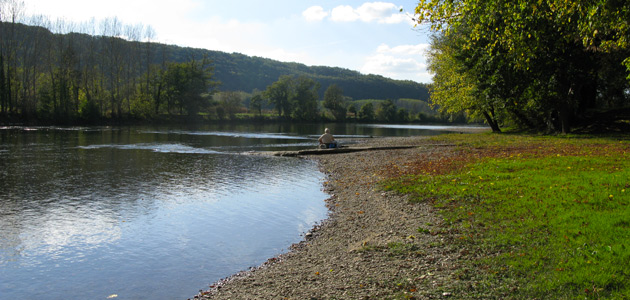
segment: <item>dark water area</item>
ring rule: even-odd
[[[304,233],[328,216],[324,201],[328,196],[321,190],[325,177],[314,162],[300,159],[242,155],[251,151],[289,150],[315,147],[324,125],[314,125],[216,126],[187,128],[177,127],[0,127],[0,299],[186,299],[215,281],[253,266],[286,251],[291,244],[300,241]],[[355,137],[438,134],[451,128],[418,128],[405,125],[330,125],[338,138]]]

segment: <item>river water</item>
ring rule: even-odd
[[[0,299],[187,299],[215,281],[258,264],[287,250],[290,245],[301,240],[304,233],[327,217],[322,184],[325,178],[314,162],[300,159],[247,155],[243,152],[314,148],[323,125],[236,125],[183,128],[179,127],[0,127]],[[337,138],[368,136],[393,136],[438,134],[451,128],[429,126],[363,125],[330,125]]]

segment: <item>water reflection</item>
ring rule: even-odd
[[[185,145],[179,144],[126,144],[122,145],[104,144],[100,145],[79,146],[78,149],[97,149],[110,148],[124,150],[149,150],[154,152],[171,153],[176,153],[201,154],[218,154],[222,152],[210,150],[197,148]]]
[[[236,138],[259,139],[286,139],[303,140],[308,138],[300,136],[295,136],[279,133],[238,132],[229,132],[207,131],[182,131],[170,130],[168,131],[143,131],[143,133],[166,134],[187,135],[210,136],[229,137]]]
[[[314,162],[296,159],[242,155],[238,153],[254,150],[295,149],[314,147],[324,126],[320,124],[300,125],[283,124],[279,125],[240,125],[182,128],[104,127],[100,128],[0,127],[0,299],[58,299],[105,298],[113,293],[119,295],[118,299],[186,298],[213,281],[260,263],[285,250],[292,243],[300,241],[301,235],[326,216],[321,182],[325,179]],[[404,129],[378,128],[330,124],[337,137],[399,134]]]
[[[0,292],[1,299],[39,298],[56,299],[102,298],[114,293],[120,295],[119,299],[186,298],[213,281],[262,262],[281,252],[326,215],[321,188],[323,177],[314,163],[302,160],[238,155],[239,144],[248,144],[250,138],[232,135],[220,138],[237,139],[237,144],[208,139],[206,135],[118,128],[97,130],[78,128],[59,130],[52,128],[12,128],[0,131]],[[272,141],[280,145],[285,138]]]

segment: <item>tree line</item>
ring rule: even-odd
[[[416,9],[417,23],[429,23],[434,33],[429,54],[429,69],[434,75],[430,98],[444,113],[466,112],[470,117],[484,119],[495,132],[506,126],[516,126],[538,131],[569,132],[576,127],[603,127],[627,123],[630,118],[630,29],[627,24],[630,19],[630,3],[626,1],[606,0],[597,1],[557,0],[530,1],[474,0],[457,1],[447,0],[421,0]]]
[[[335,107],[335,116],[322,107],[317,91],[321,85],[330,86],[334,84],[345,91],[344,100],[350,97],[375,98],[405,98],[428,99],[428,91],[425,85],[407,81],[397,81],[374,75],[364,75],[345,69],[325,67],[310,67],[296,63],[283,63],[267,59],[200,49],[185,48],[157,43],[155,33],[150,26],[124,24],[116,18],[90,21],[78,24],[61,20],[51,20],[43,16],[26,17],[23,3],[17,0],[0,0],[0,123],[28,122],[51,123],[55,124],[85,122],[153,120],[192,118],[230,119],[249,105],[252,97],[244,97],[242,91],[251,91],[250,96],[264,90],[253,102],[260,102],[260,111],[272,108],[281,118],[306,121],[320,118],[343,119]],[[285,85],[293,93],[290,99],[270,98],[273,88]]]
[[[299,76],[306,76],[315,80],[325,87],[336,84],[343,89],[346,95],[355,99],[366,99],[370,98],[381,99],[393,98],[392,99],[408,98],[428,100],[429,96],[427,84],[406,80],[396,80],[373,74],[365,75],[355,71],[336,67],[320,66],[307,66],[301,63],[289,62],[281,62],[266,58],[249,56],[237,53],[228,53],[203,49],[184,49],[173,46],[168,46],[173,61],[185,61],[188,53],[192,53],[196,56],[206,56],[214,62],[216,78],[222,83],[221,89],[234,91],[239,90],[244,91],[263,90],[269,85],[276,81],[280,76],[289,74]]]
[[[217,104],[214,108],[218,120],[235,120],[240,118],[248,111],[249,117],[258,120],[269,119],[272,111],[271,118],[276,120],[305,121],[326,121],[343,122],[347,121],[397,123],[411,122],[450,123],[454,122],[463,123],[467,121],[462,114],[455,116],[440,115],[429,107],[428,103],[417,99],[379,100],[375,99],[359,100],[354,100],[344,94],[344,90],[336,84],[329,85],[320,100],[319,92],[321,84],[311,78],[301,75],[282,75],[264,90],[255,90],[252,94],[240,91],[219,91],[213,96]]]
[[[23,17],[23,2],[5,0],[0,3],[0,116],[4,119],[30,122],[39,121],[59,123],[83,121],[92,122],[102,119],[144,119],[162,115],[194,115],[202,111],[214,88],[217,84],[213,79],[211,63],[207,58],[190,56],[186,62],[169,62],[165,46],[151,42],[156,37],[151,27],[139,25],[125,25],[116,18],[111,18],[98,22],[94,20],[81,24],[70,23],[63,20],[51,21],[42,16],[32,17],[28,20],[29,26],[20,23]],[[80,34],[76,31],[87,32],[91,34]]]

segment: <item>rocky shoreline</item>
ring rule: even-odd
[[[459,267],[462,254],[466,252],[451,242],[454,237],[446,228],[442,219],[430,205],[421,203],[411,204],[405,196],[383,191],[378,182],[404,172],[409,163],[420,160],[439,160],[447,158],[453,149],[447,145],[433,145],[424,137],[407,137],[403,138],[383,138],[360,141],[360,146],[373,147],[385,147],[399,145],[415,146],[410,148],[394,148],[377,151],[352,152],[330,155],[304,156],[309,159],[317,160],[328,178],[323,187],[330,195],[327,204],[331,212],[330,217],[307,234],[302,242],[293,245],[290,252],[268,260],[261,266],[237,274],[212,285],[209,290],[199,292],[195,299],[425,299],[460,298],[455,292],[468,283],[458,280],[454,274]]]

